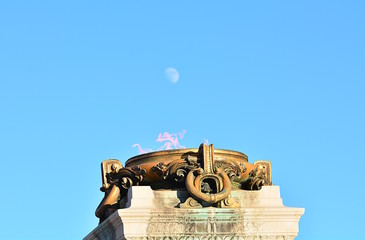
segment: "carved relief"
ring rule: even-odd
[[[258,166],[258,170],[262,176],[265,180],[266,185],[272,185],[272,169],[271,162],[269,161],[260,160],[255,162],[254,165]]]
[[[158,236],[138,237],[127,237],[127,239],[138,240],[293,240],[295,236],[287,235],[265,235],[243,236],[221,235],[219,234],[214,234],[210,235],[206,235],[198,236],[200,235],[188,236],[168,236],[170,237],[162,236]]]
[[[249,190],[259,190],[265,185],[272,185],[271,172],[271,163],[268,161],[258,161],[254,163],[254,168],[251,172],[250,170],[249,176],[247,180],[242,182],[241,187],[242,189]]]

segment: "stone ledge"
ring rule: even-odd
[[[280,196],[280,190],[278,186],[268,186],[259,191],[253,191],[233,190],[230,196],[241,204],[241,208],[218,208],[210,207],[194,209],[181,209],[176,207],[180,201],[184,201],[188,196],[184,191],[162,190],[154,191],[149,187],[138,186],[130,189],[128,193],[128,198],[123,209],[120,209],[115,212],[88,235],[84,238],[85,240],[104,239],[176,239],[222,239],[263,240],[294,239],[298,232],[298,223],[300,218],[304,212],[304,208],[292,208],[283,206]]]

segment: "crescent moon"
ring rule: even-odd
[[[174,68],[167,68],[165,71],[165,75],[166,77],[170,82],[176,84],[179,79],[179,75],[178,71]]]

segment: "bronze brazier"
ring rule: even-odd
[[[239,203],[230,197],[230,193],[232,189],[252,190],[260,190],[263,185],[271,185],[271,163],[268,161],[260,161],[250,164],[246,155],[237,151],[217,149],[213,149],[213,144],[209,146],[202,144],[198,148],[170,150],[154,152],[139,155],[128,159],[124,168],[119,160],[112,159],[103,161],[101,165],[102,171],[102,184],[101,191],[105,192],[105,196],[96,211],[96,216],[102,221],[120,207],[120,203],[127,197],[127,191],[131,186],[146,185],[151,186],[152,189],[186,189],[191,196],[184,202],[180,203],[178,207],[183,208],[198,208],[207,206],[220,207],[239,207]]]

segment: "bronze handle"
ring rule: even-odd
[[[195,198],[206,202],[211,204],[219,202],[228,197],[231,191],[231,183],[229,178],[225,171],[221,169],[217,169],[216,173],[217,173],[218,178],[219,176],[222,180],[223,186],[221,191],[215,194],[207,194],[202,192],[196,187],[194,183],[195,182],[194,171],[198,171],[202,172],[202,169],[197,169],[189,172],[186,178],[186,182],[185,182],[188,192]]]
[[[109,206],[117,203],[120,193],[120,188],[115,185],[114,184],[109,194],[106,196],[105,197],[99,205],[95,213],[95,214],[98,218],[102,218],[104,214],[107,207]]]

